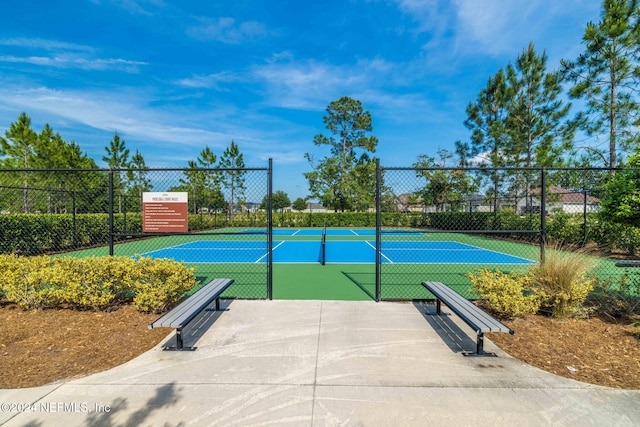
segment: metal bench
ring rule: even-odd
[[[182,329],[214,300],[216,312],[220,310],[219,296],[235,281],[232,279],[214,279],[178,305],[150,324],[149,329],[164,327],[176,328],[176,346],[166,346],[163,350],[188,350],[193,351],[197,347],[183,347]]]
[[[443,283],[437,282],[423,282],[422,285],[432,293],[436,298],[436,313],[441,314],[441,301],[470,326],[475,330],[477,335],[476,348],[476,353],[464,352],[464,356],[496,356],[495,353],[485,352],[483,347],[484,341],[484,333],[489,332],[501,332],[514,334],[514,331],[478,307]]]
[[[630,268],[636,268],[640,267],[640,260],[619,260],[615,262],[615,266],[617,267]]]

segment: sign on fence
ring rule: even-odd
[[[143,192],[143,232],[188,232],[188,192]]]

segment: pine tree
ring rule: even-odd
[[[562,101],[561,73],[547,71],[547,53],[538,54],[532,42],[516,59],[515,66],[509,65],[507,69],[507,81],[511,89],[512,98],[507,106],[508,113],[506,123],[506,131],[509,137],[509,143],[505,148],[505,155],[511,167],[528,168],[539,166],[562,166],[564,157],[572,147],[576,124],[567,119],[571,105]],[[512,191],[517,199],[520,187],[524,186],[523,190],[528,204],[530,200],[528,196],[532,194],[533,178],[530,171],[517,172]],[[518,182],[522,176],[525,183]]]
[[[30,169],[34,158],[38,135],[31,127],[31,119],[25,112],[21,113],[16,122],[11,123],[10,128],[5,133],[6,139],[0,137],[0,156],[5,156],[9,158],[11,166],[20,169]],[[30,184],[29,181],[30,174],[27,172],[23,172],[23,211],[28,214],[31,210],[29,191]]]
[[[234,210],[236,199],[243,197],[245,186],[245,177],[246,173],[243,169],[245,166],[242,153],[240,152],[237,144],[232,140],[230,146],[226,148],[221,157],[219,166],[228,170],[223,171],[222,183],[230,190],[230,199],[228,205],[228,216],[231,220]]]
[[[102,157],[102,160],[106,162],[111,169],[115,169],[113,176],[114,176],[114,181],[113,185],[115,193],[119,194],[118,201],[118,212],[123,213],[123,205],[122,196],[124,196],[124,182],[121,169],[128,168],[129,166],[129,156],[130,152],[128,148],[126,148],[126,143],[116,132],[108,147],[104,147],[107,155]]]
[[[617,150],[633,148],[638,142],[637,132],[633,129],[637,124],[640,109],[634,95],[637,90],[637,79],[640,75],[640,66],[638,59],[640,40],[640,11],[638,7],[638,0],[604,0],[601,20],[597,23],[589,22],[583,37],[586,49],[575,61],[561,60],[563,72],[567,79],[575,85],[569,91],[571,97],[586,100],[587,110],[582,115],[582,126],[589,136],[607,133],[608,143],[608,167],[618,166]]]
[[[513,96],[511,88],[507,84],[504,69],[500,69],[494,76],[488,79],[486,87],[481,90],[475,102],[468,105],[466,111],[468,117],[463,124],[472,131],[471,140],[470,154],[474,156],[480,154],[485,155],[490,165],[482,164],[493,168],[487,172],[492,186],[491,192],[493,197],[493,212],[497,211],[501,184],[503,174],[496,168],[505,166],[505,159],[504,154],[507,150],[508,136],[506,129],[506,123],[508,115],[508,106]]]
[[[375,168],[373,160],[369,158],[369,153],[375,152],[378,140],[375,136],[368,137],[367,133],[373,130],[371,114],[363,109],[361,102],[347,97],[342,97],[337,101],[331,102],[327,108],[327,115],[322,118],[326,127],[337,139],[332,136],[316,135],[313,141],[315,145],[329,145],[331,149],[331,157],[327,157],[316,163],[310,154],[306,152],[305,156],[314,170],[305,174],[312,196],[320,199],[325,206],[332,206],[337,212],[355,208],[361,211],[374,201],[373,187],[375,189]],[[358,156],[357,149],[365,152]]]

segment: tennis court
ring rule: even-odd
[[[539,249],[534,245],[511,242],[478,235],[436,232],[432,230],[383,228],[381,239],[381,298],[405,300],[431,298],[430,294],[419,284],[424,280],[443,281],[463,295],[473,297],[468,273],[485,268],[506,271],[525,271],[538,260]],[[323,227],[311,228],[274,228],[272,246],[272,298],[281,299],[369,300],[376,298],[376,241],[374,228],[327,228],[325,237],[325,264],[322,264]],[[115,245],[115,255],[174,259],[194,268],[197,277],[202,283],[217,277],[231,277],[237,281],[224,295],[240,298],[267,298],[265,281],[269,270],[267,256],[268,236],[265,229],[229,228],[217,230],[213,233],[153,237]],[[76,251],[75,256],[107,255],[107,247]]]
[[[381,258],[382,263],[435,264],[534,264],[531,260],[454,241],[387,241],[382,243]],[[153,258],[169,258],[188,263],[256,263],[267,262],[267,252],[265,242],[256,240],[200,240],[141,254]],[[346,264],[375,263],[376,253],[375,241],[365,240],[327,240],[325,263]],[[273,263],[306,263],[313,264],[322,262],[322,245],[320,241],[300,240],[275,240],[272,247]],[[319,230],[303,230],[307,233],[296,232],[288,230],[277,230],[288,232],[290,236],[301,235],[313,236]],[[331,236],[342,236],[338,232],[344,232],[348,230],[331,230]]]
[[[375,237],[376,233],[375,228],[329,228],[325,230],[328,237]],[[321,237],[323,233],[323,228],[301,228],[297,229],[273,229],[273,236],[304,237]],[[424,231],[402,229],[397,230],[384,231],[385,235],[390,236],[423,236],[428,234]],[[264,232],[264,229],[247,229],[241,232],[254,233]]]

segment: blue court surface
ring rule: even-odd
[[[375,228],[343,228],[345,229],[328,228],[326,231],[328,237],[344,237],[369,236],[373,237],[377,234]],[[320,237],[322,234],[322,228],[302,229],[273,228],[273,236],[285,236],[289,237],[298,236],[310,237],[311,236]],[[409,230],[383,230],[383,234],[386,236],[425,236],[426,234],[419,231]],[[265,229],[247,229],[242,232],[251,233],[264,233]]]
[[[449,241],[383,241],[381,253],[382,263],[411,264],[535,264],[534,261],[461,243]],[[267,254],[266,241],[240,241],[202,240],[141,254],[155,258],[169,258],[188,263],[257,263],[266,262]],[[343,264],[375,263],[375,241],[355,240],[329,240],[326,245],[326,263]],[[273,263],[317,263],[321,261],[321,245],[319,241],[273,241]]]

